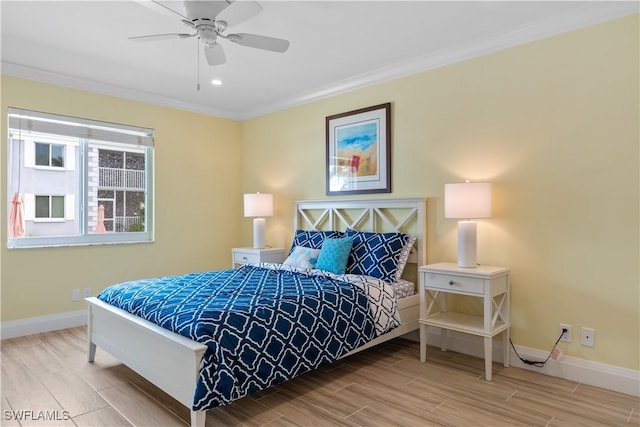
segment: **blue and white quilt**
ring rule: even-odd
[[[133,281],[109,287],[98,295],[101,300],[207,346],[200,369],[200,376],[194,397],[193,410],[204,410],[219,406],[279,383],[333,361],[400,324],[393,287],[386,282],[365,276],[347,275],[338,276],[317,270],[303,270],[277,264],[262,264],[258,266],[247,265],[237,269],[206,272]]]

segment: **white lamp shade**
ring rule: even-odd
[[[461,183],[445,184],[444,205],[445,203],[445,218],[469,219],[476,218],[487,218],[491,217],[492,211],[492,198],[491,183],[476,183],[467,182]]]
[[[262,217],[273,216],[273,194],[253,193],[244,195],[244,217]]]

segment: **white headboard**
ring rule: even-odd
[[[328,230],[338,230],[343,231],[347,228],[363,231],[378,232],[400,232],[413,235],[417,237],[409,262],[419,265],[426,265],[426,198],[405,198],[401,199],[344,200],[294,201],[294,229],[315,230],[321,231]]]

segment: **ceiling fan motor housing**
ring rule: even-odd
[[[215,17],[232,3],[225,1],[188,1],[184,1],[184,6],[186,15],[192,22],[197,19],[202,19],[206,18],[214,22]]]

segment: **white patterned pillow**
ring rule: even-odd
[[[314,249],[306,247],[300,246],[295,246],[288,257],[283,264],[301,268],[308,268],[312,269],[316,267],[316,265],[320,251],[320,249]]]

